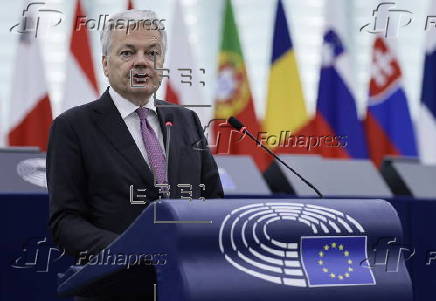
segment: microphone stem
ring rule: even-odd
[[[242,131],[246,134],[253,140],[262,148],[269,154],[274,158],[280,162],[285,166],[310,188],[315,191],[316,194],[321,198],[323,198],[323,196],[319,190],[311,183],[307,180],[300,174],[291,167],[285,162],[279,158],[276,154],[266,147],[251,134],[248,130],[244,128]]]
[[[169,157],[170,145],[171,129],[170,131],[171,126],[166,125],[166,141],[165,146],[166,164],[166,171],[167,181],[169,185]],[[166,197],[169,198],[170,196],[170,190],[168,190]]]

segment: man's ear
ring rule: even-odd
[[[102,56],[102,64],[104,73],[107,78],[108,76],[109,71],[108,68],[108,61],[109,57],[107,56]]]

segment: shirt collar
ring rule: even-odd
[[[114,102],[115,105],[121,115],[123,119],[127,118],[130,114],[135,113],[136,109],[140,108],[139,107],[127,99],[123,97],[111,87],[109,87],[109,93]],[[156,113],[156,107],[154,103],[155,102],[151,100],[143,107],[145,107],[151,110],[155,113]]]

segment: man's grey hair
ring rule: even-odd
[[[107,57],[111,44],[112,30],[116,28],[127,30],[129,26],[138,25],[142,22],[155,20],[159,21],[160,20],[155,12],[151,10],[141,10],[134,9],[130,10],[125,10],[110,16],[108,20],[110,23],[109,25],[105,24],[102,31],[100,33],[100,38],[102,49],[102,55]],[[167,39],[166,31],[163,29],[156,29],[160,32],[162,45],[162,51],[165,58]],[[155,26],[153,23],[151,26]]]

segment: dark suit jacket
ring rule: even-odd
[[[154,187],[152,172],[143,158],[132,137],[107,91],[98,100],[71,109],[57,117],[52,124],[47,155],[47,177],[50,205],[50,214],[49,223],[54,241],[72,255],[77,257],[82,250],[94,255],[103,249],[128,227],[147,205],[132,205],[129,200],[129,189],[132,184],[133,190],[146,188],[147,201],[157,200],[158,196],[158,189]],[[223,198],[223,191],[217,170],[217,166],[209,150],[197,115],[191,110],[162,101],[157,101],[157,105],[169,105],[164,107],[158,107],[157,111],[165,142],[167,138],[164,123],[171,112],[174,125],[171,129],[168,171],[171,188],[171,198],[180,198],[181,194],[177,184],[192,184],[193,198]],[[201,188],[200,184],[205,184],[205,189]],[[134,200],[146,200],[141,197]]]

